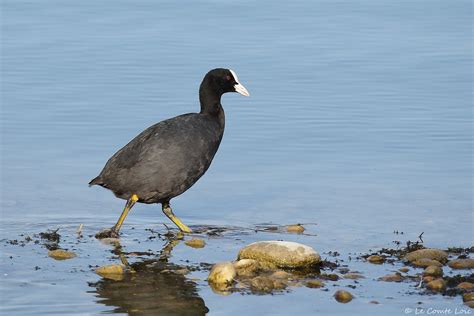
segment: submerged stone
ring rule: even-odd
[[[236,271],[233,264],[230,262],[223,262],[214,265],[211,270],[208,277],[208,281],[209,283],[218,284],[231,284],[236,276]]]
[[[273,280],[267,277],[262,276],[258,276],[258,277],[253,278],[251,282],[251,288],[255,291],[260,292],[264,292],[268,293],[275,289],[275,285]]]
[[[76,255],[74,252],[72,252],[60,249],[55,249],[57,250],[52,250],[48,252],[48,256],[56,260],[64,260],[71,259],[77,256]]]
[[[301,233],[305,231],[305,228],[300,224],[296,224],[294,225],[290,225],[286,226],[288,232],[295,233]]]
[[[444,251],[439,249],[428,248],[426,249],[421,249],[408,253],[405,257],[405,259],[411,262],[413,262],[420,259],[429,259],[439,261],[440,263],[444,263],[446,262],[448,258],[448,254]]]
[[[96,269],[95,272],[102,277],[113,280],[118,281],[123,280],[125,271],[125,266],[122,264],[112,264],[108,265],[102,266]]]
[[[358,279],[365,278],[362,274],[356,273],[348,273],[343,275],[343,277],[346,279],[351,279],[355,280]]]
[[[411,263],[414,265],[412,266],[425,268],[429,266],[436,266],[441,267],[443,266],[439,261],[426,258],[421,258],[423,259],[418,259]]]
[[[424,270],[423,275],[428,276],[430,276],[439,277],[443,275],[443,271],[441,267],[435,266],[429,266]]]
[[[184,243],[188,246],[194,248],[201,248],[205,247],[205,241],[201,239],[193,238],[193,239],[185,241]]]
[[[446,288],[446,281],[440,278],[438,278],[426,284],[426,286],[429,290],[437,292],[444,291]]]
[[[324,287],[325,284],[322,281],[318,280],[310,280],[308,281],[307,281],[305,285],[307,286],[305,287],[312,288],[319,288]]]
[[[453,269],[474,269],[474,259],[456,259],[448,262],[448,266]]]
[[[342,303],[346,303],[350,302],[353,298],[353,296],[350,292],[343,290],[338,290],[334,295],[335,299],[339,302]]]
[[[237,261],[233,263],[235,269],[238,276],[252,276],[257,272],[259,268],[259,264],[258,261],[251,259],[243,259]]]
[[[381,264],[385,261],[385,257],[377,255],[372,255],[367,258],[368,263],[369,262],[375,264]]]
[[[461,290],[464,290],[469,291],[474,290],[474,284],[470,282],[460,282],[456,287]],[[473,294],[474,296],[474,293],[472,293]],[[473,298],[474,300],[474,297]]]
[[[306,268],[315,266],[321,261],[320,256],[313,248],[299,243],[283,241],[263,241],[259,242],[253,243],[241,249],[238,256],[238,259],[255,259],[262,265],[269,268]]]
[[[403,281],[404,278],[403,277],[400,273],[394,273],[396,274],[386,275],[384,276],[379,278],[380,281],[389,282],[399,282]]]
[[[274,279],[288,279],[292,278],[292,276],[291,274],[287,272],[282,270],[278,270],[271,274],[270,277]]]
[[[467,293],[463,294],[463,301],[465,302],[470,301],[474,301],[474,292],[470,292],[472,293]]]

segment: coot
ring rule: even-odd
[[[170,200],[186,191],[204,174],[209,167],[222,139],[225,125],[225,117],[221,102],[221,96],[227,92],[236,92],[245,96],[249,96],[248,91],[239,81],[235,72],[229,69],[218,68],[210,71],[206,74],[200,86],[199,97],[201,109],[199,113],[189,113],[165,120],[150,127],[138,135],[109,159],[99,176],[90,181],[89,185],[99,185],[112,191],[117,197],[127,200],[126,204],[122,213],[116,224],[110,229],[98,233],[95,237],[118,237],[119,230],[128,213],[136,202],[147,203],[161,203],[164,214],[184,232],[191,232],[190,228],[181,222],[174,214],[170,205]]]

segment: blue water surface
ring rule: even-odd
[[[208,224],[251,226],[260,223],[317,223],[318,240],[311,246],[342,251],[365,251],[371,247],[388,245],[393,239],[392,233],[395,229],[415,238],[422,232],[428,247],[469,246],[473,244],[472,179],[472,14],[471,1],[374,0],[352,1],[179,1],[42,1],[6,0],[1,2],[1,160],[1,238],[9,238],[34,224],[38,229],[52,223],[82,223],[104,228],[114,223],[124,203],[100,187],[89,188],[86,183],[98,174],[108,158],[143,129],[166,118],[199,110],[197,90],[204,74],[214,67],[232,68],[250,92],[249,99],[236,94],[224,95],[222,102],[227,115],[224,140],[209,171],[193,188],[171,201],[175,211],[187,225]],[[124,225],[166,222],[158,205],[137,205]],[[212,315],[223,301],[205,298]],[[244,305],[231,311],[235,315],[249,312]],[[303,302],[301,313],[312,311]],[[248,297],[250,305],[259,297]],[[393,314],[403,311],[398,305]],[[234,295],[232,300],[246,301]]]

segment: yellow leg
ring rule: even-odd
[[[137,195],[135,194],[133,194],[130,199],[128,199],[123,211],[120,217],[115,225],[114,225],[112,229],[117,235],[128,213],[133,206],[138,200],[139,199]]]
[[[163,203],[162,204],[162,210],[165,215],[183,232],[187,233],[191,233],[192,232],[190,228],[183,223],[181,221],[178,217],[175,216],[170,206],[169,202],[165,202]]]

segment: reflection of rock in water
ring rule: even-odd
[[[116,281],[105,279],[91,285],[96,288],[97,297],[99,298],[99,303],[109,306],[115,306],[114,313],[127,313],[131,315],[181,315],[185,316],[192,315],[204,315],[209,311],[205,304],[204,300],[197,294],[196,283],[189,280],[183,275],[170,272],[161,273],[165,269],[174,270],[182,268],[178,266],[158,261],[149,260],[144,262],[136,263],[131,266],[137,273],[128,273],[122,281]]]

